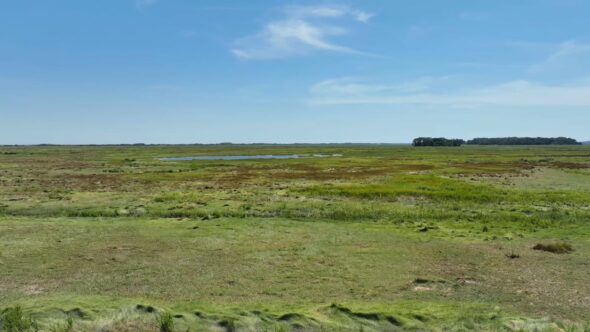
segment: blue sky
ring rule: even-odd
[[[477,137],[482,136],[568,136],[583,140],[590,140],[590,0],[520,0],[516,1],[430,0],[299,1],[253,0],[58,0],[52,1],[0,0],[0,144],[69,143],[91,143],[336,142],[406,142],[417,136]]]

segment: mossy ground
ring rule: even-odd
[[[259,146],[219,146],[69,147],[0,147],[0,309],[20,305],[48,331],[64,324],[66,317],[74,317],[74,330],[157,330],[156,314],[165,311],[173,313],[176,330],[256,330],[278,331],[296,329],[358,331],[406,329],[425,330],[588,329],[590,306],[590,171],[590,147],[498,147],[416,148],[389,145]],[[239,154],[292,154],[296,153],[342,154],[342,157],[275,160],[163,162],[158,157]],[[532,249],[537,243],[567,243],[573,251],[562,255]]]

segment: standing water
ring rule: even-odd
[[[295,154],[291,155],[230,155],[222,156],[224,155],[216,156],[199,156],[177,157],[173,157],[159,158],[159,160],[164,161],[180,161],[203,160],[242,160],[265,159],[294,159],[302,157],[307,157],[310,155],[302,155]],[[339,154],[325,155],[315,154],[314,157],[340,157],[343,155]]]

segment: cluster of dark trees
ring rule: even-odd
[[[460,139],[433,138],[431,137],[420,137],[415,139],[414,138],[412,145],[417,147],[422,146],[460,146],[466,143],[464,140]]]
[[[467,141],[467,144],[476,145],[578,145],[582,143],[580,143],[574,139],[565,137],[546,138],[544,137],[506,137],[504,138],[477,138]]]
[[[467,141],[460,139],[434,138],[429,137],[420,137],[413,140],[412,145],[417,147],[422,146],[460,146],[464,144],[473,145],[577,145],[582,144],[574,139],[565,137],[546,138],[542,137],[514,137],[492,138],[477,138]]]

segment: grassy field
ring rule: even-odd
[[[205,146],[178,146],[0,147],[0,327],[9,332],[16,324],[44,331],[326,331],[463,330],[586,331],[590,326],[590,146],[418,148],[392,145],[229,145]],[[159,161],[161,157],[256,154],[338,154],[343,156],[271,160]]]

